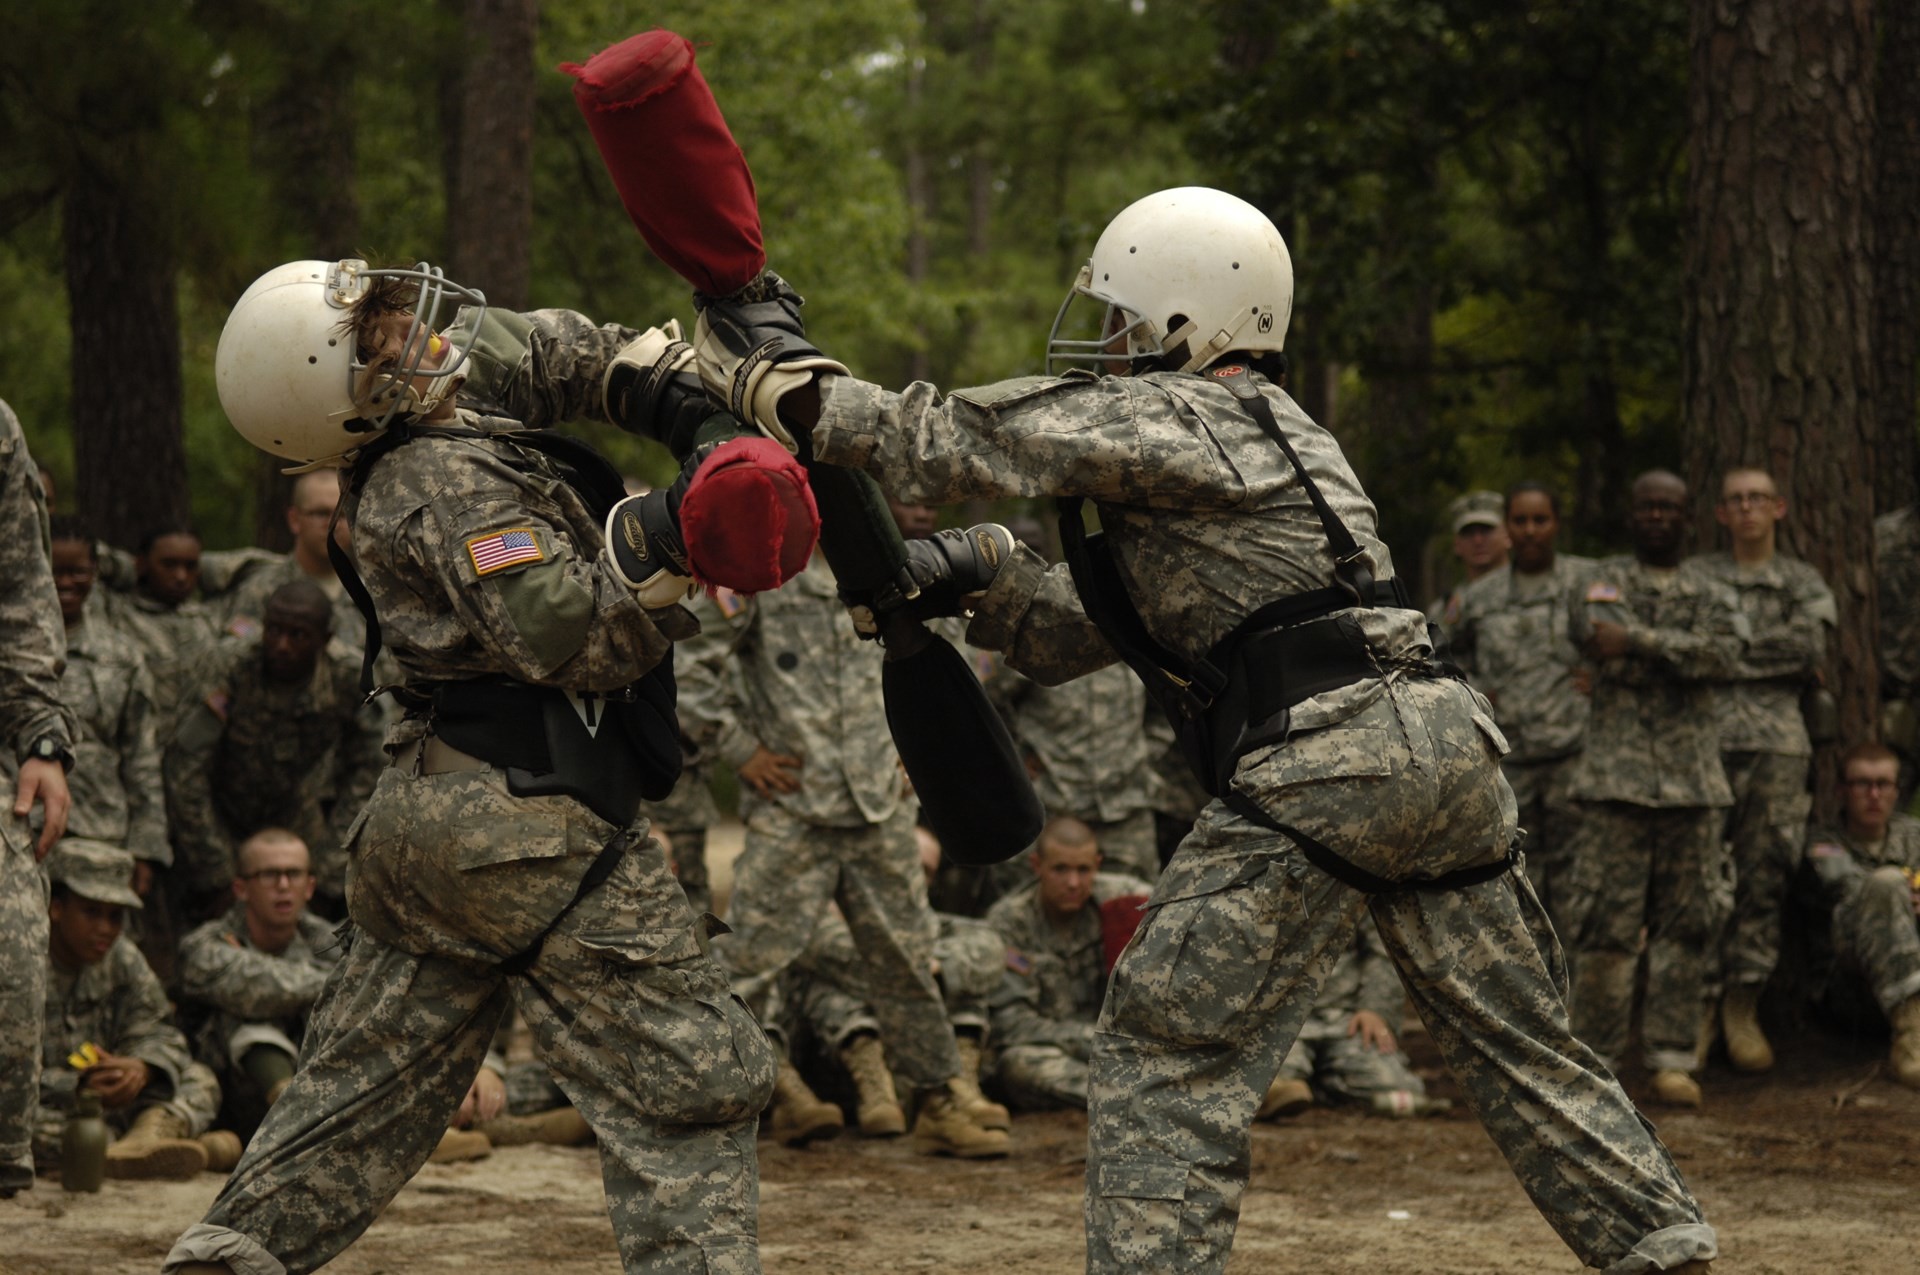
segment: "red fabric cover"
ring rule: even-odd
[[[575,77],[574,96],[629,215],[654,253],[698,290],[719,296],[731,293],[756,277],[766,264],[753,178],[695,61],[690,40],[660,28],[634,35],[599,52],[583,64],[563,64],[559,69]]]
[[[1113,897],[1100,906],[1104,969],[1110,975],[1120,955],[1139,927],[1144,916],[1144,910],[1149,900],[1147,895],[1134,894]]]
[[[680,524],[694,578],[706,587],[721,586],[743,594],[775,589],[804,569],[818,540],[820,520],[805,468],[781,446],[764,437],[741,437],[720,444],[694,472],[679,509]]]

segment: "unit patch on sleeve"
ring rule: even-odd
[[[543,561],[545,556],[532,529],[515,529],[466,540],[466,547],[478,575],[482,577],[514,565]]]

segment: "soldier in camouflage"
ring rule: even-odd
[[[1878,634],[1882,705],[1881,735],[1902,757],[1901,793],[1903,806],[1912,796],[1920,776],[1920,685],[1920,506],[1910,505],[1874,518],[1874,561],[1878,582],[1879,629]]]
[[[238,848],[230,911],[185,935],[180,950],[181,998],[206,1013],[195,1037],[196,1055],[216,1070],[226,1095],[229,1124],[248,1133],[291,1080],[309,1013],[338,957],[333,924],[306,909],[315,887],[308,848],[295,833],[270,827],[252,835]]]
[[[1717,1253],[1715,1236],[1650,1127],[1567,1024],[1558,946],[1530,885],[1508,858],[1516,829],[1513,797],[1497,766],[1505,747],[1484,700],[1440,669],[1419,610],[1376,604],[1323,611],[1314,632],[1347,653],[1336,668],[1356,678],[1295,699],[1273,744],[1246,752],[1158,880],[1149,913],[1116,966],[1091,1050],[1087,1216],[1089,1270],[1223,1270],[1249,1170],[1252,1117],[1362,911],[1370,911],[1437,1045],[1525,1189],[1583,1262],[1618,1271],[1695,1268]],[[724,305],[704,311],[696,345],[709,389],[743,399],[758,426],[809,446],[818,460],[865,469],[901,498],[935,504],[1057,494],[1094,500],[1111,547],[1111,571],[1149,639],[1187,663],[1204,655],[1262,604],[1302,595],[1381,601],[1394,572],[1370,503],[1332,436],[1305,417],[1276,380],[1293,276],[1280,235],[1258,210],[1224,193],[1189,188],[1149,195],[1108,226],[1072,293],[1106,302],[1105,323],[1090,339],[1053,347],[1104,365],[1108,375],[1025,378],[948,394],[922,383],[898,393],[833,372],[753,402],[754,372],[771,377],[799,307],[787,297],[779,323]],[[1115,645],[1089,617],[1071,575],[1018,548],[1000,561],[947,565],[955,593],[982,592],[968,638],[1039,681],[1058,683],[1114,661]],[[1448,889],[1403,888],[1403,883],[1461,872]],[[1334,552],[1335,523],[1354,547]],[[1239,393],[1264,401],[1271,426]]]
[[[962,1066],[930,966],[930,910],[913,832],[917,807],[906,788],[881,701],[881,650],[855,633],[824,555],[817,552],[807,569],[775,591],[747,599],[717,595],[726,624],[686,646],[704,672],[687,672],[680,709],[690,737],[712,741],[713,753],[733,766],[743,785],[744,848],[736,864],[727,918],[731,931],[714,944],[735,989],[765,1024],[777,1018],[774,999],[782,973],[804,952],[831,904],[838,902],[863,963],[866,991],[893,1066],[914,1090],[920,1113],[912,1133],[918,1150],[977,1159],[1007,1154],[1005,1131],[983,1129],[969,1117],[952,1085]]]
[[[331,610],[324,594],[308,581],[292,581],[275,590],[264,610],[265,625],[259,638],[231,646],[182,717],[163,764],[178,861],[176,874],[188,921],[195,923],[225,910],[235,872],[234,850],[247,837],[264,827],[288,827],[301,837],[313,855],[321,911],[330,917],[342,916],[347,885],[346,835],[385,766],[381,718],[359,689],[361,659],[329,639]]]
[[[135,582],[131,590],[98,589],[107,622],[131,641],[144,661],[152,683],[157,735],[163,744],[171,738],[178,716],[192,689],[203,679],[222,630],[213,608],[196,596],[201,572],[202,549],[200,539],[189,530],[175,528],[145,535],[134,559]]]
[[[47,859],[52,886],[39,1118],[33,1147],[36,1160],[49,1167],[59,1163],[62,1132],[78,1089],[97,1092],[115,1139],[107,1153],[108,1176],[135,1178],[190,1178],[208,1166],[208,1146],[199,1139],[210,1130],[220,1106],[220,1088],[212,1071],[192,1058],[186,1039],[175,1024],[165,991],[135,946],[122,933],[126,913],[142,905],[130,886],[135,861],[121,848],[70,836]]]
[[[1461,613],[1465,590],[1475,582],[1507,566],[1511,547],[1505,520],[1504,501],[1499,492],[1482,489],[1464,493],[1449,504],[1447,516],[1452,532],[1452,553],[1463,574],[1461,581],[1444,597],[1433,600],[1427,608],[1427,616],[1450,638]]]
[[[1662,470],[1635,479],[1628,527],[1634,553],[1601,560],[1567,601],[1585,653],[1596,664],[1586,745],[1573,769],[1569,791],[1580,804],[1566,909],[1574,976],[1573,1012],[1576,1029],[1609,1062],[1617,1062],[1626,1048],[1643,931],[1649,975],[1640,1034],[1657,1098],[1670,1105],[1699,1106],[1697,1039],[1704,1025],[1713,946],[1725,919],[1729,866],[1720,832],[1731,796],[1720,759],[1712,682],[1733,672],[1745,646],[1747,624],[1730,589],[1681,559],[1688,505],[1684,481]]]
[[[269,598],[283,585],[301,580],[309,581],[326,593],[331,609],[334,635],[348,648],[359,653],[365,640],[365,621],[333,571],[326,548],[330,534],[347,541],[347,530],[334,516],[342,493],[339,471],[327,469],[304,474],[295,480],[284,515],[294,545],[286,554],[269,554],[254,548],[207,554],[211,571],[204,587],[213,606],[219,609],[226,632],[244,641],[260,636]]]
[[[1714,702],[1721,752],[1733,798],[1725,829],[1733,860],[1734,896],[1716,967],[1710,971],[1710,984],[1721,990],[1720,1019],[1731,1063],[1742,1071],[1766,1071],[1773,1065],[1773,1052],[1757,1019],[1760,996],[1779,959],[1782,921],[1788,881],[1804,841],[1811,804],[1809,781],[1813,747],[1801,709],[1803,693],[1817,680],[1837,613],[1833,595],[1814,567],[1777,551],[1776,530],[1787,509],[1769,473],[1743,467],[1725,474],[1715,515],[1730,532],[1731,551],[1700,555],[1694,565],[1734,592],[1749,628],[1749,644],[1730,677],[1716,684]]]
[[[1566,599],[1592,565],[1590,559],[1556,552],[1559,515],[1557,497],[1541,484],[1526,482],[1508,491],[1504,517],[1513,560],[1462,588],[1457,619],[1451,631],[1451,655],[1493,706],[1495,718],[1511,747],[1501,766],[1516,797],[1529,877],[1559,931],[1566,933],[1563,898],[1570,861],[1569,842],[1576,813],[1567,789],[1571,767],[1584,742],[1590,700],[1576,684],[1584,659],[1570,637]]]
[[[1151,882],[1159,876],[1160,865],[1153,809],[1155,776],[1151,743],[1145,732],[1146,693],[1138,678],[1122,665],[1113,665],[1055,687],[1042,686],[1012,670],[1003,670],[990,685],[996,704],[1004,712],[1039,797],[1049,814],[1074,816],[1089,826],[1098,840],[1103,857],[1113,870]],[[1021,886],[1028,875],[1025,865],[1016,859],[995,870],[1005,891]]]
[[[1004,972],[994,999],[990,1080],[1018,1110],[1088,1106],[1088,1060],[1108,978],[1106,906],[1116,900],[1148,897],[1152,885],[1141,878],[1102,871],[1103,851],[1092,830],[1070,816],[1054,816],[1024,863],[1030,884],[997,901],[986,917],[1004,945]]]
[[[466,1096],[509,1005],[518,1007],[554,1077],[596,1134],[613,1227],[625,1271],[758,1272],[756,1120],[770,1093],[774,1065],[765,1037],[704,950],[706,937],[640,816],[618,826],[573,795],[516,793],[505,769],[449,745],[429,712],[414,707],[388,733],[392,756],[350,841],[349,913],[340,962],[309,1022],[300,1070],[267,1117],[221,1196],[168,1254],[168,1272],[279,1275],[323,1266],[363,1231],[434,1150]],[[609,363],[642,334],[555,311],[499,315],[431,270],[376,273],[355,262],[282,266],[244,296],[221,342],[229,416],[246,436],[307,461],[368,440],[327,425],[334,411],[378,414],[390,394],[400,403],[392,446],[360,469],[343,504],[357,568],[416,705],[431,685],[457,682],[614,692],[634,684],[696,626],[665,594],[686,595],[690,580],[646,596],[603,537],[603,521],[555,461],[513,435],[600,412]],[[344,317],[351,341],[300,411],[268,416],[244,410],[247,374],[284,368],[288,331],[329,360]],[[443,379],[465,375],[487,383],[488,412],[457,406]],[[435,331],[454,292],[469,304],[452,335]],[[664,498],[642,508],[673,516]]]
[[[16,415],[0,400],[0,793],[11,797],[0,816],[0,1200],[33,1184],[32,1141],[37,1104],[48,943],[48,888],[38,862],[64,833],[69,803],[65,769],[72,764],[76,723],[59,698],[65,643],[50,563],[45,495]],[[37,806],[42,814],[37,837],[27,819]]]
[[[1819,882],[1821,903],[1828,912],[1833,946],[1842,976],[1865,983],[1874,1003],[1894,1030],[1888,1066],[1897,1081],[1909,1087],[1920,1088],[1920,821],[1895,810],[1899,760],[1884,744],[1856,744],[1842,755],[1844,827],[1811,833],[1805,855]]]

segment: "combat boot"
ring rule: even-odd
[[[1689,1073],[1678,1070],[1662,1070],[1656,1072],[1651,1080],[1655,1097],[1662,1104],[1673,1107],[1698,1108],[1702,1105],[1703,1097],[1700,1086]]]
[[[448,1129],[427,1159],[432,1163],[451,1163],[477,1160],[489,1156],[493,1146],[484,1134],[470,1130]]]
[[[1006,1131],[1011,1129],[1011,1114],[1005,1106],[986,1098],[979,1085],[982,1062],[982,1050],[979,1038],[971,1033],[957,1033],[956,1046],[962,1064],[961,1071],[953,1083],[964,1107],[983,1128]]]
[[[1255,1120],[1267,1120],[1297,1115],[1312,1105],[1313,1095],[1310,1085],[1301,1080],[1277,1076],[1268,1089],[1256,1113]]]
[[[594,1141],[594,1134],[584,1117],[573,1107],[565,1106],[542,1112],[521,1116],[506,1115],[475,1126],[496,1147],[540,1144],[558,1146],[583,1146]]]
[[[234,1132],[226,1130],[214,1130],[200,1136],[198,1141],[207,1154],[206,1170],[211,1172],[228,1173],[236,1166],[245,1146]]]
[[[896,1137],[906,1132],[906,1118],[898,1099],[892,1075],[886,1063],[882,1042],[871,1033],[862,1032],[841,1048],[840,1056],[854,1083],[858,1102],[856,1116],[858,1131],[866,1137]]]
[[[782,1060],[777,1068],[772,1108],[771,1135],[784,1146],[802,1147],[814,1141],[837,1136],[844,1127],[844,1117],[839,1108],[818,1098],[789,1062]]]
[[[1914,1088],[1920,1088],[1920,994],[1907,999],[1894,1009],[1891,1016],[1893,1035],[1889,1060],[1895,1079],[1901,1084]]]
[[[189,1180],[206,1168],[208,1157],[207,1149],[190,1136],[188,1123],[165,1107],[151,1106],[137,1114],[127,1135],[109,1146],[106,1152],[106,1173],[109,1178],[140,1180]]]
[[[1010,1140],[1006,1131],[983,1128],[964,1107],[955,1086],[951,1083],[940,1088],[926,1091],[919,1096],[919,1106],[912,1133],[915,1149],[922,1154],[952,1156],[965,1159],[996,1158],[1010,1154]]]
[[[1774,1064],[1774,1054],[1758,1022],[1758,1005],[1761,989],[1759,985],[1735,984],[1727,987],[1721,1007],[1721,1018],[1729,1060],[1736,1069],[1745,1072],[1762,1072],[1770,1070]]]

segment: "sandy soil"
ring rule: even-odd
[[[1722,1235],[1725,1270],[1751,1275],[1817,1271],[1871,1275],[1920,1269],[1920,1235],[1911,1210],[1920,1186],[1920,1095],[1890,1083],[1880,1066],[1882,1044],[1812,1030],[1783,1044],[1781,1069],[1766,1081],[1711,1071],[1705,1111],[1659,1118],[1660,1130]],[[1579,1265],[1529,1204],[1476,1122],[1463,1114],[1396,1122],[1345,1110],[1315,1110],[1289,1123],[1256,1129],[1253,1178],[1234,1256],[1233,1270],[1393,1273],[1571,1272]],[[847,1138],[802,1152],[761,1142],[763,1259],[768,1270],[867,1273],[922,1270],[1020,1275],[1078,1270],[1083,1252],[1079,1221],[1085,1121],[1070,1113],[1016,1120],[1016,1153],[1004,1163],[967,1164],[918,1158],[904,1143]],[[618,1270],[592,1150],[504,1148],[483,1162],[427,1167],[358,1243],[328,1269],[341,1275],[458,1270],[466,1275],[569,1274]],[[0,1271],[25,1275],[111,1275],[152,1271],[176,1232],[198,1217],[219,1183],[205,1174],[193,1184],[109,1183],[99,1195],[69,1195],[50,1181],[0,1207]],[[1423,1070],[1432,1072],[1432,1053],[1418,1035],[1408,1042]],[[1436,1093],[1451,1093],[1449,1081],[1433,1071]],[[1628,1076],[1629,1089],[1641,1096],[1644,1077]]]

